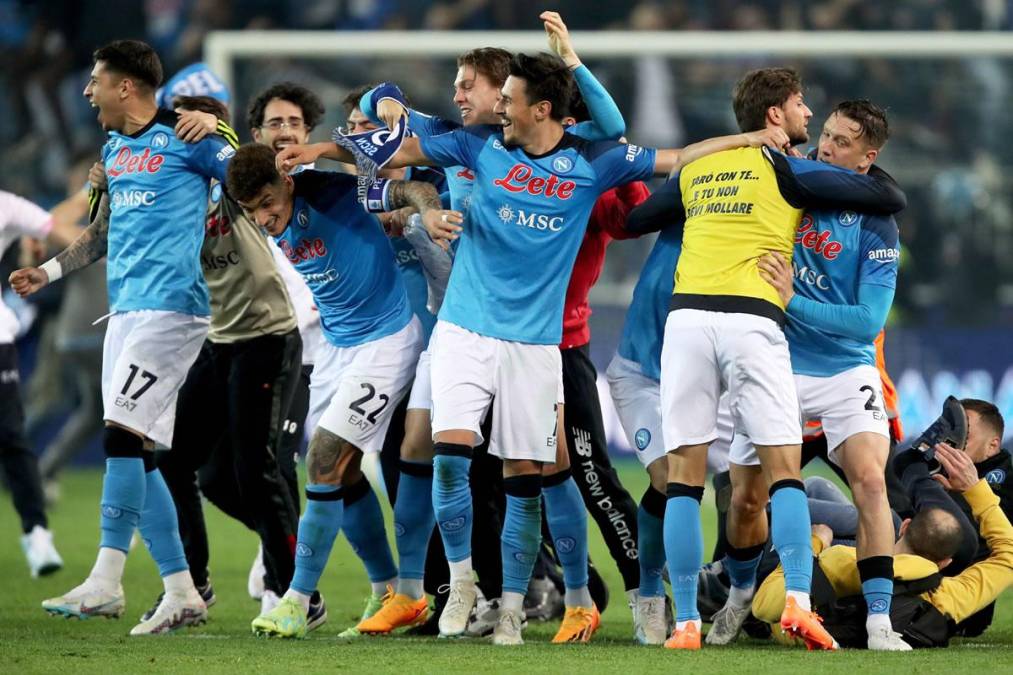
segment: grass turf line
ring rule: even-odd
[[[931,672],[951,669],[966,672],[1002,672],[1013,662],[1013,591],[1000,598],[994,625],[981,638],[957,642],[949,649],[893,654],[847,651],[835,654],[814,654],[744,639],[726,648],[706,647],[699,653],[678,653],[633,645],[631,622],[619,575],[591,521],[591,554],[612,592],[601,630],[590,645],[550,645],[557,624],[532,624],[525,632],[526,646],[512,649],[495,648],[486,640],[444,640],[382,637],[343,642],[335,635],[356,620],[368,589],[364,570],[340,534],[320,586],[329,606],[329,622],[302,641],[263,640],[253,637],[248,626],[260,607],[246,593],[246,577],[257,546],[255,535],[208,505],[206,513],[211,540],[211,576],[218,598],[207,625],[160,638],[128,638],[127,633],[162,588],[154,564],[141,544],[129,556],[124,583],[128,604],[123,620],[70,620],[47,616],[38,605],[42,599],[64,592],[84,579],[93,562],[99,533],[97,504],[102,483],[99,471],[68,471],[63,482],[63,499],[50,513],[51,525],[67,567],[47,579],[31,580],[17,542],[19,524],[11,507],[5,504],[0,522],[0,565],[0,662],[5,673],[96,673],[122,672],[213,673],[319,671],[376,672],[634,672],[657,668],[691,668],[694,675],[719,672],[780,673],[792,668],[818,668],[820,673]],[[641,495],[647,478],[637,463],[622,463],[618,472],[633,496]],[[704,499],[705,552],[713,547],[713,512],[710,494]]]

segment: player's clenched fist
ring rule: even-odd
[[[460,233],[463,229],[460,225],[463,221],[463,216],[460,212],[448,210],[431,209],[422,214],[423,222],[432,240],[445,249],[449,247],[449,242],[458,238]]]
[[[12,289],[21,297],[25,297],[38,291],[49,283],[49,278],[46,272],[42,269],[38,267],[29,267],[15,270],[9,277],[9,282]]]

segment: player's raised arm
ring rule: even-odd
[[[787,201],[798,208],[848,209],[882,215],[891,215],[906,208],[906,196],[892,177],[874,164],[865,175],[822,162],[794,157],[787,157],[778,153],[767,153],[777,175],[779,189]]]
[[[625,122],[621,112],[611,96],[578,57],[574,49],[566,26],[558,12],[546,11],[538,17],[543,21],[550,49],[564,61],[565,65],[574,73],[574,78],[590,117],[590,121],[579,123],[572,132],[589,140],[618,140],[625,132]]]
[[[655,168],[655,175],[671,175],[679,171],[684,166],[698,159],[714,153],[738,148],[767,146],[779,149],[788,147],[790,143],[788,135],[782,128],[766,128],[762,130],[712,138],[688,145],[680,149],[657,149]]]

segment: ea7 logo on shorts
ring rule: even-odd
[[[576,546],[576,542],[573,538],[567,537],[561,537],[555,541],[555,546],[557,553],[568,553],[574,550]]]
[[[651,434],[649,430],[645,428],[640,428],[635,434],[634,439],[637,449],[641,451],[645,450],[651,441]]]
[[[137,405],[137,403],[125,397],[121,396],[117,396],[114,403],[118,407],[123,408],[130,412],[134,411]]]
[[[312,548],[301,542],[298,542],[295,551],[296,557],[308,557],[313,556],[314,552]]]
[[[881,263],[890,263],[899,260],[900,254],[899,248],[886,248],[884,249],[878,249],[870,251],[867,259]]]
[[[463,528],[465,524],[465,516],[459,516],[459,517],[440,522],[440,529],[446,532],[454,532]]]
[[[113,519],[119,519],[122,515],[122,510],[118,508],[112,506],[106,505],[102,505],[101,510],[102,516]]]

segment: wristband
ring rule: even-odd
[[[49,283],[53,283],[62,277],[62,265],[54,258],[52,258],[41,265],[40,269],[46,272],[48,277]]]

